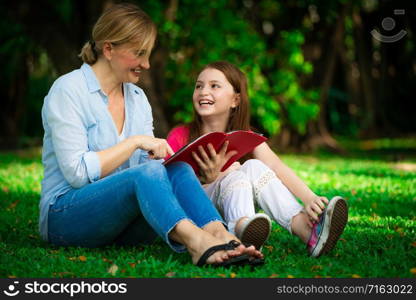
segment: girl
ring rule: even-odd
[[[247,160],[241,165],[237,162],[224,172],[220,172],[223,165],[234,153],[226,151],[226,143],[217,154],[211,145],[208,145],[208,153],[201,147],[193,156],[201,170],[201,180],[205,183],[204,188],[210,198],[223,215],[229,226],[243,242],[255,243],[258,248],[265,240],[264,227],[250,227],[250,219],[254,214],[254,201],[271,217],[290,232],[295,234],[306,244],[310,255],[316,257],[328,252],[334,247],[346,224],[348,212],[346,201],[340,197],[335,197],[329,202],[327,198],[316,195],[306,185],[289,167],[285,165],[265,142],[255,148],[252,154],[253,159]],[[225,132],[236,130],[250,130],[249,115],[249,104],[246,77],[238,68],[227,62],[214,62],[206,66],[198,76],[193,95],[195,119],[191,124],[173,129],[167,139],[174,151],[201,135],[210,132],[220,131]],[[302,200],[304,208],[297,202],[294,195]]]
[[[212,204],[206,196],[190,166],[181,162],[166,168],[157,160],[173,152],[165,140],[153,137],[151,108],[143,91],[135,85],[141,76],[141,72],[149,68],[149,58],[156,36],[156,27],[149,17],[136,6],[129,4],[117,4],[105,11],[93,28],[92,40],[84,45],[80,55],[84,63],[80,68],[58,78],[45,98],[42,110],[43,125],[45,129],[42,160],[44,167],[44,175],[40,205],[40,231],[43,239],[55,245],[70,246],[97,247],[110,244],[135,245],[152,241],[158,234],[174,251],[181,252],[188,250],[194,264],[201,265],[207,264],[222,265],[246,263],[250,259],[261,259],[263,255],[252,247],[246,247],[237,242],[235,236],[226,231],[221,218]]]

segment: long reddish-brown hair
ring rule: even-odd
[[[207,69],[215,69],[221,71],[232,86],[234,90],[234,92],[239,94],[240,98],[239,105],[233,109],[232,107],[226,129],[226,132],[237,130],[250,130],[250,118],[249,103],[247,81],[245,74],[241,70],[231,63],[224,61],[217,61],[209,64],[204,67],[201,72]],[[193,107],[194,119],[189,125],[190,132],[189,137],[189,141],[192,141],[197,138],[202,134],[202,122],[201,118]]]

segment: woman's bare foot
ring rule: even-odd
[[[192,258],[192,262],[196,265],[199,260],[206,250],[214,246],[224,244],[224,239],[216,237],[210,233],[196,226],[187,220],[184,220],[179,222],[169,234],[169,238],[184,245],[189,252]],[[208,257],[205,263],[210,264],[221,263],[226,261],[232,257],[238,256],[246,252],[244,246],[240,245],[234,250],[221,250],[214,253]]]
[[[221,240],[226,243],[227,243],[232,240],[236,240],[236,241],[241,243],[241,241],[234,235],[227,231],[221,222],[211,222],[202,228],[203,230],[208,232],[217,238]],[[252,257],[258,258],[262,258],[264,257],[262,253],[255,248],[254,246],[246,247],[242,244],[235,249],[235,250],[239,252],[239,254],[247,254]]]
[[[205,231],[201,230],[203,232],[196,237],[193,241],[188,244],[187,248],[192,258],[193,263],[196,264],[199,260],[205,251],[211,247],[219,245],[224,244],[223,240],[216,237]],[[211,264],[220,263],[224,262],[233,257],[235,257],[244,254],[245,247],[241,248],[239,245],[235,250],[221,250],[216,252],[207,258],[206,264]]]

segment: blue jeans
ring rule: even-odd
[[[78,189],[73,189],[58,198],[56,202],[49,208],[48,223],[48,236],[51,243],[56,245],[71,246],[96,247],[109,244],[134,245],[152,242],[158,234],[172,249],[178,252],[182,252],[186,250],[184,246],[169,239],[168,235],[178,222],[185,219],[191,221],[198,227],[202,227],[214,221],[224,222],[212,203],[206,195],[192,169],[188,164],[180,162],[165,167],[159,162],[151,161],[109,176]]]

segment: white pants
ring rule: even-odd
[[[205,190],[211,200],[222,215],[228,225],[228,229],[234,233],[236,222],[242,217],[252,217],[255,213],[255,201],[267,215],[273,219],[291,233],[291,222],[293,217],[300,213],[303,209],[294,196],[281,181],[272,170],[259,160],[252,159],[245,162],[240,169],[231,172],[225,176],[216,180],[207,186],[205,186]]]

